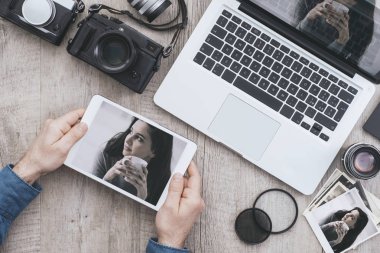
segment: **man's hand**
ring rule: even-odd
[[[78,109],[67,114],[55,120],[47,119],[42,130],[24,156],[16,165],[13,170],[17,174],[25,181],[30,184],[33,184],[39,177],[55,170],[61,166],[65,160],[72,146],[82,137],[83,137],[87,130],[87,125],[84,123],[78,123],[84,113],[84,109]]]
[[[197,168],[192,161],[188,169],[189,178],[183,178],[181,174],[175,174],[170,184],[167,199],[157,214],[156,219],[156,224],[159,243],[168,246],[178,248],[183,248],[186,239],[193,225],[203,210],[205,206],[204,202],[200,194],[201,190],[201,178]]]

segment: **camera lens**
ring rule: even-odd
[[[99,41],[95,49],[95,55],[98,61],[100,68],[105,71],[109,73],[118,73],[126,69],[133,63],[135,56],[135,50],[132,44],[129,39],[119,34],[105,34]]]
[[[30,24],[37,27],[42,27],[46,26],[51,23],[54,19],[56,14],[56,9],[55,4],[51,1],[53,0],[26,0],[23,2],[22,9],[22,14],[26,21]]]
[[[168,8],[171,4],[172,3],[168,0],[128,0],[128,1],[139,13],[147,18],[150,23],[154,20]]]

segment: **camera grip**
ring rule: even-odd
[[[68,50],[70,54],[75,55],[75,56],[79,54],[88,43],[87,43],[91,38],[96,30],[94,28],[90,27],[89,26],[87,30],[86,28],[83,32],[78,32],[77,36],[74,38],[76,43],[72,43],[74,42],[71,40],[69,41]]]

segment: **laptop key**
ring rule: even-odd
[[[313,73],[310,78],[310,79],[313,83],[318,84],[320,81],[322,77],[317,73]]]
[[[232,14],[226,10],[223,10],[222,15],[226,16],[227,18],[231,18],[232,16]]]
[[[249,45],[248,44],[244,50],[244,53],[248,55],[248,56],[252,56],[255,51],[255,49]]]
[[[234,33],[236,31],[237,27],[238,27],[236,23],[230,21],[227,25],[226,28],[229,32]]]
[[[203,67],[207,69],[207,70],[211,70],[214,66],[215,65],[215,61],[209,58],[208,57],[204,63],[203,62]]]
[[[234,72],[237,73],[239,73],[240,69],[241,71],[242,65],[236,62],[232,62],[234,63],[232,64],[230,69]]]
[[[241,61],[240,60],[243,55],[243,53],[240,53],[242,52],[235,49],[231,55],[232,58],[237,61]]]
[[[353,101],[354,97],[353,95],[349,93],[344,90],[341,90],[339,94],[338,93],[338,97],[344,101],[349,104]]]
[[[290,67],[293,62],[293,59],[286,55],[282,61],[282,63],[288,67]]]
[[[242,51],[243,49],[246,45],[246,43],[240,39],[238,39],[235,44],[235,47],[240,50]]]
[[[340,102],[337,108],[338,111],[337,112],[334,118],[335,121],[340,122],[340,121],[347,110],[348,109],[348,105],[343,102]]]
[[[300,124],[302,121],[304,117],[305,116],[298,112],[295,112],[291,120],[297,124]]]
[[[277,99],[278,97],[281,101],[285,101],[289,95],[288,93],[282,90],[281,89],[277,96]]]
[[[256,37],[256,36],[251,33],[248,33],[244,39],[247,43],[251,44],[255,41]]]
[[[305,113],[305,115],[306,115],[312,119],[313,119],[317,111],[314,109],[310,107],[308,107]]]
[[[250,68],[252,70],[256,72],[258,72],[261,67],[261,64],[258,62],[254,60],[251,65]]]
[[[271,38],[267,35],[263,33],[262,32],[261,38],[267,42],[269,42]]]
[[[211,57],[213,59],[216,61],[220,61],[222,59],[223,55],[223,53],[219,52],[221,51],[215,50]]]
[[[305,79],[303,79],[299,85],[301,88],[307,91],[310,87],[311,86],[311,82]]]
[[[294,109],[286,105],[284,105],[280,112],[280,114],[281,114],[287,118],[289,118],[290,119],[295,111]]]
[[[304,77],[307,78],[309,78],[312,73],[312,70],[307,67],[304,67],[301,72],[300,74]]]
[[[257,84],[260,79],[260,76],[255,73],[252,73],[252,74],[249,79],[249,81],[255,84]]]
[[[317,122],[324,126],[332,131],[334,131],[336,129],[337,125],[338,124],[326,116],[318,112],[314,119]]]
[[[237,77],[237,78],[234,83],[234,86],[240,89],[244,92],[248,94],[272,109],[276,111],[279,111],[283,104],[281,101],[273,97],[264,91],[247,81],[240,77]]]
[[[221,16],[220,16],[217,21],[218,22],[216,23],[222,27],[226,27],[225,26],[228,22],[228,21],[225,17]]]
[[[325,77],[327,77],[329,73],[325,70],[321,68],[320,68],[318,72],[320,74]]]
[[[296,61],[295,61],[291,67],[292,70],[298,73],[302,68],[303,67],[302,64]]]
[[[285,67],[282,71],[281,74],[283,77],[288,78],[291,76],[292,72],[291,70]]]
[[[280,73],[283,67],[280,63],[276,62],[275,62],[272,67],[272,70],[276,72],[276,73]]]
[[[309,91],[310,93],[316,96],[317,96],[319,92],[321,89],[321,88],[315,85],[312,85]]]
[[[213,46],[214,47],[218,49],[221,49],[224,43],[223,41],[213,35],[210,34],[206,39],[206,42]]]
[[[269,76],[270,72],[270,70],[268,68],[264,67],[262,67],[259,73],[262,77],[267,78]]]
[[[358,92],[358,90],[351,86],[348,88],[348,91],[354,95],[356,95]]]
[[[295,73],[294,73],[291,78],[290,81],[298,85],[302,79],[303,78],[299,75]]]
[[[248,32],[244,29],[240,27],[239,27],[235,33],[236,36],[242,39],[244,39],[244,38],[247,33]]]
[[[287,55],[290,51],[291,50],[287,47],[283,45],[281,45],[280,50],[286,53]]]
[[[296,97],[301,100],[304,101],[306,98],[308,94],[307,92],[302,89],[300,89],[297,94]]]
[[[236,76],[236,74],[231,71],[227,69],[226,69],[223,74],[222,76],[222,80],[223,79],[228,82],[231,83],[232,83]]]
[[[266,56],[263,61],[262,63],[264,63],[262,64],[269,68],[271,67],[274,61],[273,59],[267,56]]]
[[[286,101],[287,104],[293,107],[297,104],[298,100],[298,99],[291,95],[290,95]]]
[[[253,60],[249,57],[245,55],[244,55],[240,62],[244,65],[244,66],[249,67],[252,61]]]
[[[206,58],[207,57],[203,54],[199,52],[198,52],[196,56],[194,57],[193,61],[200,65],[201,65]]]
[[[253,54],[253,58],[259,62],[261,62],[264,57],[264,54],[260,51],[256,51],[254,55]]]
[[[307,123],[306,122],[302,122],[301,124],[301,128],[302,127],[307,130],[309,130],[311,126]]]
[[[335,83],[339,80],[337,77],[331,74],[330,74],[328,78],[329,80]]]
[[[299,101],[296,106],[296,109],[302,113],[306,110],[307,106],[306,104],[300,101]]]
[[[227,56],[224,56],[221,62],[221,64],[228,68],[231,64],[233,60]]]
[[[242,25],[242,27],[248,30],[249,30],[253,27],[251,25],[246,22],[243,22]]]
[[[293,51],[291,51],[290,54],[291,57],[297,60],[299,59],[300,55],[297,53]]]
[[[315,108],[321,112],[323,112],[325,109],[327,105],[323,102],[322,101],[318,101],[316,105],[315,104]]]
[[[300,60],[301,63],[307,66],[309,64],[309,60],[305,59],[307,58],[301,57]]]
[[[272,72],[269,77],[268,79],[270,79],[268,80],[275,84],[277,84],[278,80],[279,82],[280,77],[279,75],[273,72]]]
[[[340,89],[337,85],[333,84],[332,84],[329,89],[328,91],[334,95],[337,95]]]
[[[322,90],[319,95],[318,98],[322,100],[323,101],[327,101],[328,97],[329,99],[330,94],[327,92],[323,90]]]
[[[235,16],[233,16],[232,19],[235,23],[239,24],[243,21],[241,19]]]
[[[325,112],[325,115],[331,118],[333,117],[336,112],[336,110],[330,106],[329,105]]]
[[[331,84],[331,82],[325,78],[324,78],[320,81],[319,86],[326,90],[328,89]]]
[[[215,75],[220,76],[223,72],[225,69],[222,65],[218,64],[216,64],[212,71]]]
[[[272,84],[271,86],[270,84],[270,88],[269,86],[268,92],[274,96],[276,95],[279,90],[280,89],[276,86]]]
[[[233,47],[229,46],[231,45],[225,44],[223,47],[222,52],[227,55],[227,56],[231,54],[233,50]]]
[[[287,91],[293,95],[295,95],[297,93],[298,89],[299,88],[295,85],[291,83],[288,88]]]
[[[265,90],[269,87],[270,83],[266,80],[262,78],[259,82],[258,85],[258,86],[264,90]]]
[[[318,123],[314,123],[313,126],[313,128],[317,130],[318,132],[322,131],[323,127],[319,124]]]
[[[272,55],[275,49],[274,47],[269,44],[268,44],[264,47],[263,52],[270,56]]]
[[[241,71],[240,70],[240,75],[244,77],[244,78],[248,78],[251,74],[251,71],[248,69],[244,67],[243,67]]]
[[[274,39],[272,39],[270,43],[272,45],[277,48],[281,45],[279,42]]]
[[[314,106],[317,101],[317,98],[312,95],[309,95],[307,99],[306,98],[306,103],[310,105],[310,106]]]
[[[317,71],[319,70],[319,68],[316,64],[312,63],[311,62],[309,66],[312,70]]]
[[[258,38],[254,44],[254,48],[255,47],[261,50],[262,48],[263,50],[263,48],[265,44],[266,43],[262,40]]]
[[[286,89],[288,87],[289,83],[289,81],[283,78],[281,78],[278,84],[278,86],[284,89]]]
[[[228,44],[233,45],[235,42],[237,38],[235,38],[237,37],[231,34],[228,34],[226,38],[225,39],[225,40]]]
[[[284,53],[278,50],[276,50],[273,55],[273,58],[278,61],[280,62],[283,58],[284,57]]]
[[[338,105],[339,99],[334,96],[331,96],[328,101],[328,104],[332,106],[332,107],[336,107]]]
[[[329,136],[328,136],[323,133],[321,133],[319,137],[323,140],[327,142],[329,140]]]
[[[257,28],[253,27],[251,31],[251,32],[257,36],[260,36],[261,33]]]
[[[338,82],[338,85],[345,89],[348,87],[348,84],[345,82],[341,80]]]
[[[211,55],[214,49],[209,45],[205,43],[201,46],[200,50],[201,52],[209,56]]]
[[[219,25],[214,25],[214,26],[211,31],[211,33],[215,35],[221,39],[224,39],[226,37],[227,33],[227,31],[226,31],[218,26]]]

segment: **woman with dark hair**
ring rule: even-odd
[[[94,172],[95,175],[107,181],[124,190],[141,198],[154,205],[156,205],[171,175],[170,163],[171,163],[173,140],[172,136],[134,117],[132,122],[125,132],[118,133],[108,141],[104,149],[100,154]]]
[[[338,211],[328,218],[324,225],[321,225],[321,229],[333,250],[336,252],[340,252],[346,249],[352,245],[358,236],[364,229],[368,222],[368,217],[366,213],[362,211],[363,210],[357,207],[349,211],[343,210]]]
[[[331,50],[348,60],[352,63],[357,64],[371,42],[374,30],[374,23],[373,19],[375,7],[375,4],[373,0],[313,0],[301,0],[298,9],[298,24],[297,28],[321,44],[326,46]]]

